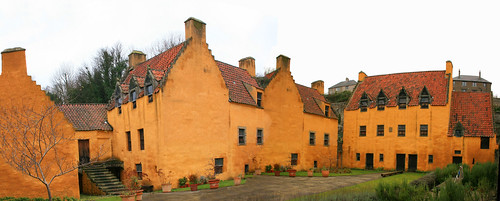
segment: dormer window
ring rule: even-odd
[[[133,104],[133,108],[136,108],[136,103],[137,95],[135,90],[131,91],[130,95],[130,99]]]
[[[153,92],[153,86],[152,84],[148,84],[145,88],[146,95],[148,96],[148,101],[151,102],[153,101],[153,96],[152,98]]]
[[[420,99],[419,103],[421,107],[421,109],[428,109],[429,107],[430,102],[431,98],[429,93],[426,87],[424,87],[420,95]]]
[[[463,134],[464,129],[460,121],[458,121],[454,128],[454,136],[457,137],[463,137],[464,134]]]
[[[405,91],[404,88],[400,91],[400,92],[398,96],[398,105],[399,109],[406,109],[408,101],[408,96]]]
[[[325,105],[325,116],[328,117],[329,117],[329,111],[330,107],[327,105]]]
[[[257,92],[257,105],[258,107],[262,107],[262,93],[261,92]]]
[[[118,109],[118,113],[121,114],[121,107],[122,101],[121,97],[117,97],[115,100],[115,105]]]
[[[363,94],[360,100],[360,111],[362,112],[366,112],[367,110],[369,100],[368,98],[368,94],[367,96],[366,92],[364,93]]]
[[[378,96],[377,97],[377,110],[382,111],[386,108],[385,107],[387,99],[382,90],[381,90]]]

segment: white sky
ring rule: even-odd
[[[171,34],[180,34],[184,38],[184,21],[190,17],[195,17],[207,23],[207,42],[216,59],[237,66],[239,59],[249,56],[256,58],[257,73],[263,73],[265,69],[276,67],[275,58],[280,54],[290,57],[292,74],[296,82],[308,86],[315,80],[325,80],[325,89],[348,78],[357,80],[358,72],[363,71],[369,75],[431,70],[445,70],[446,59],[454,63],[454,78],[460,69],[463,75],[477,75],[481,69],[482,77],[490,81],[495,95],[500,95],[498,84],[500,47],[500,1],[372,1],[282,1],[193,1],[189,0],[163,1],[91,1],[36,1],[10,0],[2,2],[0,9],[0,50],[15,47],[26,48],[28,72],[43,88],[50,85],[51,77],[61,65],[69,65],[77,68],[90,62],[100,48],[113,45],[118,42],[122,43],[127,55],[133,49],[144,50],[157,41]]]

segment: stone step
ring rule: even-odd
[[[83,169],[92,182],[94,182],[98,188],[107,194],[114,194],[112,195],[120,194],[121,192],[126,190],[125,186],[109,171],[103,166],[90,166],[83,168]]]

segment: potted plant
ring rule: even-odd
[[[268,165],[266,166],[265,167],[265,172],[267,173],[271,173],[272,171],[272,165]]]
[[[274,164],[274,170],[275,176],[280,176],[281,168],[279,164]]]
[[[125,191],[121,192],[120,196],[122,201],[135,201],[135,199],[136,193],[133,191]]]
[[[157,169],[159,168],[155,167],[157,175],[159,176],[162,187],[162,192],[164,193],[171,192],[172,188],[172,185],[170,181],[170,177],[172,173],[172,171],[170,171],[166,174],[164,173],[162,169]]]
[[[137,174],[137,172],[129,169],[127,169],[124,174],[124,184],[128,190],[130,194],[133,193],[137,194],[136,195],[136,200],[142,200],[142,194],[143,190],[141,190],[141,184],[140,186],[139,179],[140,179]]]
[[[190,187],[189,186],[187,183],[187,181],[188,181],[186,177],[185,177],[178,179],[179,187],[180,188]]]
[[[308,177],[313,177],[313,172],[314,168],[311,168],[307,171]]]
[[[238,175],[238,176],[234,178],[234,185],[237,186],[241,184],[241,174]]]
[[[260,165],[261,159],[256,157],[255,155],[252,159],[253,165],[254,163],[255,171],[255,175],[261,175],[262,170],[260,169]]]
[[[297,170],[296,169],[292,169],[294,168],[290,165],[290,166],[285,167],[286,171],[289,173],[289,177],[295,177],[296,175]]]
[[[189,186],[191,189],[191,191],[197,191],[198,182],[198,178],[197,175],[193,174],[192,174],[188,177],[189,179],[190,184]]]
[[[206,170],[207,172],[207,177],[210,188],[211,189],[216,189],[219,187],[220,179],[218,179],[216,178],[215,163],[215,159],[210,159]]]
[[[323,167],[321,172],[323,177],[328,177],[329,175],[329,171],[330,173],[329,169],[324,166]]]

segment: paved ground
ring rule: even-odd
[[[381,178],[380,173],[351,176],[343,176],[323,178],[324,177],[296,177],[294,178],[282,176],[278,177],[272,176],[257,176],[253,178],[249,178],[245,184],[238,186],[226,187],[213,190],[205,190],[169,193],[146,193],[142,196],[144,201],[184,200],[248,200],[252,201],[257,200],[288,200],[295,197],[303,195],[318,193],[357,184],[376,179]]]

